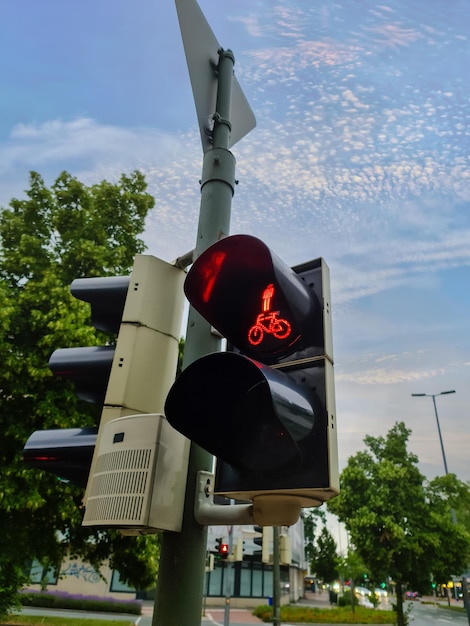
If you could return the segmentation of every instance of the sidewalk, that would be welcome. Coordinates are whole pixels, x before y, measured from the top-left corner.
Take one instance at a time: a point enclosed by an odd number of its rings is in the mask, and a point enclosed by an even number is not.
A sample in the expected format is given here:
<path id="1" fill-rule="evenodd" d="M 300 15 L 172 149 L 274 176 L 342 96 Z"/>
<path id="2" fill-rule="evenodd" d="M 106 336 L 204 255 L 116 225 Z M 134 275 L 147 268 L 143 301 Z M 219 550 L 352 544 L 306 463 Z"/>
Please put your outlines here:
<path id="1" fill-rule="evenodd" d="M 230 623 L 243 624 L 260 624 L 264 622 L 252 615 L 252 610 L 250 609 L 230 608 Z M 205 613 L 205 614 L 202 618 L 201 625 L 211 624 L 215 626 L 220 624 L 224 624 L 224 616 L 225 612 L 224 608 L 215 608 L 207 607 Z"/>
<path id="2" fill-rule="evenodd" d="M 294 604 L 321 608 L 331 608 L 329 601 L 329 594 L 324 591 L 321 593 L 306 592 L 305 596 Z M 262 624 L 261 620 L 252 615 L 252 609 L 230 608 L 230 623 L 237 624 Z M 224 608 L 207 606 L 205 611 L 205 615 L 202 618 L 201 625 L 205 626 L 210 624 L 213 626 L 218 626 L 224 624 Z"/>
<path id="3" fill-rule="evenodd" d="M 294 604 L 299 605 L 310 606 L 320 608 L 332 608 L 330 604 L 329 597 L 329 591 L 324 590 L 317 592 L 305 591 L 305 597 L 300 599 Z"/>

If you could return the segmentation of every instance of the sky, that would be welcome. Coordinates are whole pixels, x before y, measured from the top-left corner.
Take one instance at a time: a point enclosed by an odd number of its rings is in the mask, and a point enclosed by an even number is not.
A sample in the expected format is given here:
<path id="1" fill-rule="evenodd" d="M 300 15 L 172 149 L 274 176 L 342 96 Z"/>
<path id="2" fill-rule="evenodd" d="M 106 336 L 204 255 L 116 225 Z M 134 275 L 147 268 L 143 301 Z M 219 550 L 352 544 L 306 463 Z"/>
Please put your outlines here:
<path id="1" fill-rule="evenodd" d="M 419 456 L 421 472 L 430 479 L 444 472 L 432 397 L 412 397 L 412 393 L 456 392 L 436 398 L 448 468 L 464 481 L 470 480 L 470 331 L 470 83 L 467 76 L 470 63 L 470 6 L 467 0 L 383 0 L 319 0 L 310 3 L 303 0 L 200 0 L 200 5 L 221 46 L 235 52 L 235 74 L 256 117 L 258 126 L 233 146 L 238 183 L 232 205 L 231 233 L 247 233 L 261 238 L 290 266 L 323 256 L 330 269 L 340 470 L 351 455 L 363 448 L 365 435 L 384 436 L 397 421 L 404 421 L 412 432 L 408 448 Z M 87 0 L 77 3 L 54 0 L 5 0 L 0 28 L 0 206 L 7 206 L 12 198 L 23 198 L 30 169 L 39 172 L 50 185 L 64 169 L 89 185 L 140 168 L 157 203 L 148 219 L 144 236 L 148 252 L 170 262 L 195 247 L 203 153 L 174 0 Z"/>

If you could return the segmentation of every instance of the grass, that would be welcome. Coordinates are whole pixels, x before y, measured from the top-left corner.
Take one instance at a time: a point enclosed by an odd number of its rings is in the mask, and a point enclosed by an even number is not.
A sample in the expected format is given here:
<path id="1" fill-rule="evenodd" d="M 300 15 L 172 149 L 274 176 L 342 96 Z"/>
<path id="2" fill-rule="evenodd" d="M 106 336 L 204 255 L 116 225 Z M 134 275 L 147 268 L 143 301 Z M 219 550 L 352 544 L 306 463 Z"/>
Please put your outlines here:
<path id="1" fill-rule="evenodd" d="M 370 609 L 362 607 L 356 607 L 353 614 L 350 607 L 344 607 L 323 609 L 319 608 L 286 605 L 281 607 L 280 612 L 281 621 L 291 623 L 350 624 L 392 624 L 396 623 L 396 616 L 395 612 Z M 254 615 L 266 622 L 272 621 L 272 607 L 265 605 L 257 608 L 253 611 Z"/>
<path id="2" fill-rule="evenodd" d="M 443 609 L 448 611 L 460 613 L 466 613 L 466 611 L 465 607 L 455 606 L 451 606 L 439 604 L 438 607 L 439 609 Z"/>
<path id="3" fill-rule="evenodd" d="M 0 623 L 0 626 L 131 626 L 135 623 L 133 621 L 117 620 L 105 620 L 85 618 L 68 618 L 49 616 L 15 615 L 7 617 L 4 621 Z"/>
<path id="4" fill-rule="evenodd" d="M 440 609 L 453 612 L 462 613 L 466 613 L 466 610 L 464 606 L 460 606 L 452 605 L 450 606 L 441 602 L 438 602 L 437 605 L 438 609 Z M 432 605 L 436 604 L 432 601 L 424 601 L 426 602 L 422 602 L 422 604 Z"/>

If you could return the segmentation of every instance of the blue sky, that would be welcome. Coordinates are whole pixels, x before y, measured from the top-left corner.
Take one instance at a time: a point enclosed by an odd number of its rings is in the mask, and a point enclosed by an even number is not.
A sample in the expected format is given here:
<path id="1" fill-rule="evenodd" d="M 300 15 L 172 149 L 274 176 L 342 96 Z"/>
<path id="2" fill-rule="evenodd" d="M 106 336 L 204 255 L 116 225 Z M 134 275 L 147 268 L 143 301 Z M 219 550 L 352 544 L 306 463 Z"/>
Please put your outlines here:
<path id="1" fill-rule="evenodd" d="M 411 393 L 435 393 L 454 388 L 457 393 L 437 399 L 449 470 L 470 481 L 468 407 L 470 403 L 470 130 L 469 40 L 470 6 L 467 1 L 350 0 L 306 2 L 302 0 L 200 0 L 200 5 L 222 46 L 234 50 L 236 75 L 257 117 L 257 128 L 234 146 L 239 183 L 233 202 L 231 232 L 258 235 L 292 266 L 323 255 L 331 270 L 337 409 L 341 467 L 350 455 L 362 448 L 365 434 L 384 435 L 397 420 L 404 420 L 413 431 L 410 447 L 420 458 L 422 471 L 431 478 L 444 472 L 431 398 L 411 398 Z M 140 167 L 146 176 L 157 206 L 148 221 L 145 236 L 148 252 L 169 261 L 195 247 L 202 153 L 192 94 L 173 0 L 83 0 L 80 4 L 58 0 L 3 2 L 0 29 L 0 206 L 6 206 L 12 197 L 23 197 L 30 169 L 40 172 L 50 184 L 64 168 L 88 184 Z"/>

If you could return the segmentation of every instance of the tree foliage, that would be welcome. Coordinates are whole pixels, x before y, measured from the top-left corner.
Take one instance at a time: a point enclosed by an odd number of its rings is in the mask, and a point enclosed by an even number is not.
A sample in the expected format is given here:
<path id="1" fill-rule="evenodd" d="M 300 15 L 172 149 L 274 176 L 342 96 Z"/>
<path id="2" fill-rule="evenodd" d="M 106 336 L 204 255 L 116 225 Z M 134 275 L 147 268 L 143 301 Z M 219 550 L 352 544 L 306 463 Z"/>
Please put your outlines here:
<path id="1" fill-rule="evenodd" d="M 312 561 L 316 553 L 315 541 L 316 543 L 317 526 L 321 520 L 325 524 L 326 517 L 325 512 L 318 508 L 312 508 L 306 510 L 303 514 L 305 549 L 305 557 L 310 566 L 312 565 Z"/>
<path id="2" fill-rule="evenodd" d="M 109 555 L 124 580 L 139 586 L 147 585 L 155 579 L 157 548 L 155 538 L 129 539 L 115 534 L 85 530 L 80 526 L 81 513 L 77 506 L 82 496 L 81 490 L 59 482 L 49 475 L 26 469 L 22 461 L 22 451 L 25 441 L 34 430 L 92 425 L 97 423 L 99 409 L 77 399 L 72 388 L 52 375 L 47 365 L 51 353 L 57 348 L 99 344 L 110 340 L 91 328 L 89 305 L 72 298 L 69 289 L 70 282 L 77 277 L 129 274 L 135 254 L 144 251 L 144 244 L 140 238 L 147 214 L 155 202 L 146 191 L 146 182 L 140 172 L 121 176 L 116 185 L 105 181 L 88 187 L 64 171 L 48 189 L 39 174 L 32 171 L 25 199 L 12 199 L 8 207 L 1 209 L 0 222 L 0 344 L 3 357 L 0 366 L 0 420 L 3 437 L 0 452 L 2 471 L 0 478 L 0 572 L 5 572 L 7 563 L 20 572 L 29 559 L 58 564 L 68 549 L 96 564 Z"/>
<path id="3" fill-rule="evenodd" d="M 428 587 L 432 575 L 439 581 L 447 581 L 450 575 L 462 572 L 469 561 L 470 535 L 462 523 L 453 524 L 451 516 L 451 504 L 456 501 L 459 490 L 468 497 L 468 487 L 451 476 L 428 483 L 417 467 L 418 458 L 406 449 L 410 432 L 403 423 L 396 423 L 385 437 L 366 437 L 364 441 L 368 449 L 360 452 L 349 458 L 348 463 L 341 475 L 341 494 L 328 504 L 328 508 L 344 522 L 355 548 L 367 566 L 371 577 L 376 580 L 383 580 L 390 575 L 396 584 L 397 597 L 398 625 L 402 626 L 405 622 L 403 611 L 403 593 L 406 587 L 421 591 Z"/>
<path id="4" fill-rule="evenodd" d="M 326 583 L 330 583 L 338 577 L 338 564 L 337 547 L 333 537 L 326 526 L 324 524 L 317 538 L 315 550 L 311 566 L 313 571 L 319 579 Z"/>

